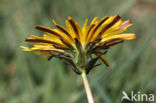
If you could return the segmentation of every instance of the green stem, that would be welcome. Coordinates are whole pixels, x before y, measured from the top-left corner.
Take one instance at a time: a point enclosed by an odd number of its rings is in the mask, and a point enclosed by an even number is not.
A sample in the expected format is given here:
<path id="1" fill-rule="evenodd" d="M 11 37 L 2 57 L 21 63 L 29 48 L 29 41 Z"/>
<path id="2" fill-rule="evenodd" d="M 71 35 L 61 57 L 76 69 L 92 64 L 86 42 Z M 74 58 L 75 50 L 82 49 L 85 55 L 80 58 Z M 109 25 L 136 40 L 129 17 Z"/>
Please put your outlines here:
<path id="1" fill-rule="evenodd" d="M 88 101 L 88 103 L 94 103 L 93 95 L 92 94 L 88 81 L 85 70 L 84 73 L 83 71 L 81 75 L 83 80 L 83 81 L 86 93 Z"/>

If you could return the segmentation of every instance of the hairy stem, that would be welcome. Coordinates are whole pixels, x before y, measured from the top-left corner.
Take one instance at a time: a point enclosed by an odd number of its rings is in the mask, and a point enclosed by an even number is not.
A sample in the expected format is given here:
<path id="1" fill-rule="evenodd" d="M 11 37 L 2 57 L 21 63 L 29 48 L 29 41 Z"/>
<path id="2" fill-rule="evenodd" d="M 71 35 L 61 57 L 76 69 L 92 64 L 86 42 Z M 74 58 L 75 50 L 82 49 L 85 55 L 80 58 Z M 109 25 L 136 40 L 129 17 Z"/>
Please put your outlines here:
<path id="1" fill-rule="evenodd" d="M 82 76 L 83 81 L 86 93 L 88 101 L 88 103 L 94 103 L 93 95 L 92 94 L 88 81 L 86 74 L 86 72 L 82 72 L 81 76 Z"/>

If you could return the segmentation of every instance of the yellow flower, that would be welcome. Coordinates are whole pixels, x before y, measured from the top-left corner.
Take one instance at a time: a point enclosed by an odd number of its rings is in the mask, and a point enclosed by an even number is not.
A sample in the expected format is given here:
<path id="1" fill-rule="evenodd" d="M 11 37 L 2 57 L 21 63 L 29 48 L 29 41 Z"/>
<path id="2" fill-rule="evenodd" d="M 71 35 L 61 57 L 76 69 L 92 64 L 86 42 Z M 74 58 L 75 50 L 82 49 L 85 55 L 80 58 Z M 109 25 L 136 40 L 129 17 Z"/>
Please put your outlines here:
<path id="1" fill-rule="evenodd" d="M 73 69 L 77 74 L 81 74 L 83 70 L 87 73 L 89 73 L 91 69 L 100 64 L 96 64 L 97 59 L 101 59 L 107 66 L 109 66 L 108 62 L 106 60 L 103 55 L 106 53 L 109 48 L 124 41 L 125 40 L 133 39 L 135 38 L 135 34 L 131 33 L 127 33 L 121 34 L 126 31 L 127 31 L 127 28 L 132 25 L 131 21 L 129 20 L 123 22 L 118 14 L 114 16 L 107 16 L 102 18 L 101 20 L 97 21 L 98 18 L 96 17 L 92 20 L 90 24 L 88 26 L 88 19 L 86 19 L 82 28 L 80 27 L 78 23 L 74 21 L 71 17 L 68 17 L 68 20 L 65 21 L 68 29 L 64 27 L 59 25 L 53 20 L 52 21 L 54 25 L 57 29 L 54 29 L 39 25 L 40 26 L 36 26 L 36 30 L 37 29 L 46 33 L 47 34 L 43 34 L 43 37 L 39 37 L 37 36 L 31 35 L 31 37 L 26 38 L 25 41 L 27 41 L 31 42 L 32 47 L 30 48 L 23 46 L 20 47 L 24 49 L 24 51 L 31 51 L 36 54 L 43 54 L 47 55 L 49 61 L 52 57 L 56 57 L 64 59 L 69 63 L 72 65 Z"/>

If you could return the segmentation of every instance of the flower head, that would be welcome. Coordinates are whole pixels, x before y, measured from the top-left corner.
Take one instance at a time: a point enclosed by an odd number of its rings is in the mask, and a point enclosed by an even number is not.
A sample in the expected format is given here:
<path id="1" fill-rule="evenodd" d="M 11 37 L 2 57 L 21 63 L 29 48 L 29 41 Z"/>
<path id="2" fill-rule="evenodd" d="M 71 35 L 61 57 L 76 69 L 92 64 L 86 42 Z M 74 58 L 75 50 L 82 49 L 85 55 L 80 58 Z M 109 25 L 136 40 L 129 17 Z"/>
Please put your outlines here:
<path id="1" fill-rule="evenodd" d="M 92 20 L 90 24 L 88 26 L 88 19 L 86 19 L 82 28 L 80 27 L 78 23 L 74 21 L 71 17 L 68 17 L 68 20 L 66 20 L 66 25 L 68 29 L 64 27 L 59 25 L 53 20 L 52 21 L 54 25 L 57 29 L 54 29 L 39 25 L 35 28 L 46 33 L 41 37 L 31 35 L 31 37 L 26 38 L 25 41 L 31 42 L 32 47 L 30 48 L 23 46 L 20 47 L 24 49 L 24 51 L 31 51 L 36 54 L 42 54 L 47 55 L 48 59 L 49 60 L 54 57 L 62 58 L 72 65 L 73 70 L 78 74 L 80 74 L 84 71 L 87 73 L 89 73 L 91 69 L 99 65 L 100 64 L 96 64 L 97 60 L 101 59 L 108 67 L 109 65 L 108 63 L 105 59 L 103 55 L 106 53 L 109 48 L 117 44 L 121 43 L 125 40 L 133 39 L 135 38 L 135 34 L 131 33 L 127 33 L 121 34 L 126 31 L 127 31 L 127 28 L 132 25 L 131 21 L 129 20 L 123 22 L 118 14 L 114 16 L 107 16 L 102 18 L 101 20 L 97 21 L 98 18 L 96 17 Z"/>

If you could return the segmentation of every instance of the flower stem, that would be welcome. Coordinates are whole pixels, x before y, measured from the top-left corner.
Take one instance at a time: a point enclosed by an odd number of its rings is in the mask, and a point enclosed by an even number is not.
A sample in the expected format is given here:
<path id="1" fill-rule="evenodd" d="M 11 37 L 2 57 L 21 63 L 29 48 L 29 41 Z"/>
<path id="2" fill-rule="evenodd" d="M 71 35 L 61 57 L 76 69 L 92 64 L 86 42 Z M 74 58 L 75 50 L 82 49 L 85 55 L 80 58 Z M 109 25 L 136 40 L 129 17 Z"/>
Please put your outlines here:
<path id="1" fill-rule="evenodd" d="M 81 75 L 83 80 L 83 81 L 86 93 L 88 101 L 88 103 L 94 103 L 93 95 L 92 94 L 88 81 L 85 70 L 84 73 L 83 71 Z"/>

